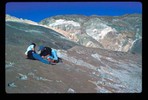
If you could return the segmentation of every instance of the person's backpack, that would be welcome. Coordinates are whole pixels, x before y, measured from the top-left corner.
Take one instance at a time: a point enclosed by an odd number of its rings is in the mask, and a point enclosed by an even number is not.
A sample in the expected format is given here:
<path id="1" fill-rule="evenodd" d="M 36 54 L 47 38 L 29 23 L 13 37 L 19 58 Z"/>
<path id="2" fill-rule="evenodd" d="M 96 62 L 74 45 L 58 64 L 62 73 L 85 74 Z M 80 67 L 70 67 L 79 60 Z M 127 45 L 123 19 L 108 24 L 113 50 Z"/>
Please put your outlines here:
<path id="1" fill-rule="evenodd" d="M 45 49 L 49 54 L 49 55 L 53 54 L 51 53 L 52 51 L 53 50 L 49 47 L 45 47 Z"/>
<path id="2" fill-rule="evenodd" d="M 48 47 L 44 47 L 41 51 L 40 56 L 44 56 L 51 55 L 51 53 L 52 49 Z"/>
<path id="3" fill-rule="evenodd" d="M 60 63 L 58 62 L 62 63 L 63 61 L 61 60 L 63 59 L 58 57 L 58 60 L 54 60 L 55 63 Z"/>

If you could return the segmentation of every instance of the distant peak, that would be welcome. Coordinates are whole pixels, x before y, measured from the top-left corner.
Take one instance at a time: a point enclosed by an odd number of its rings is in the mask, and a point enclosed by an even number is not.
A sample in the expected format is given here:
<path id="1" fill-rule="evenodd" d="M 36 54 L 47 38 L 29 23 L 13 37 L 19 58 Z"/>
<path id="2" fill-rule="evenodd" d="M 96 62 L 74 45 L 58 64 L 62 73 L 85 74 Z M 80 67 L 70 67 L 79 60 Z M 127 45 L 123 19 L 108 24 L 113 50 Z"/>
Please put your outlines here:
<path id="1" fill-rule="evenodd" d="M 6 21 L 10 21 L 21 22 L 35 25 L 37 25 L 39 24 L 35 22 L 27 19 L 18 18 L 14 16 L 12 16 L 8 14 L 6 14 Z"/>

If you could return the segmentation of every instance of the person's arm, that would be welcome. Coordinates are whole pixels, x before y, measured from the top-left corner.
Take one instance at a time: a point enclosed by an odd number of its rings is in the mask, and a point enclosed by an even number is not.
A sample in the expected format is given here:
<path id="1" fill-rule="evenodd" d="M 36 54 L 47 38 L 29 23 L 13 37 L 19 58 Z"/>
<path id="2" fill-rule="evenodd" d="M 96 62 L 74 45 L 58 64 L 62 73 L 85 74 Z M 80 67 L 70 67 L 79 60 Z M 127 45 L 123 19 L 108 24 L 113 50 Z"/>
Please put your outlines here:
<path id="1" fill-rule="evenodd" d="M 40 56 L 44 59 L 47 57 L 44 56 Z"/>
<path id="2" fill-rule="evenodd" d="M 45 56 L 43 56 L 47 59 L 48 56 L 51 56 L 49 54 Z"/>
<path id="3" fill-rule="evenodd" d="M 58 58 L 57 53 L 55 49 L 52 49 L 52 53 L 53 57 L 54 60 L 58 60 Z"/>

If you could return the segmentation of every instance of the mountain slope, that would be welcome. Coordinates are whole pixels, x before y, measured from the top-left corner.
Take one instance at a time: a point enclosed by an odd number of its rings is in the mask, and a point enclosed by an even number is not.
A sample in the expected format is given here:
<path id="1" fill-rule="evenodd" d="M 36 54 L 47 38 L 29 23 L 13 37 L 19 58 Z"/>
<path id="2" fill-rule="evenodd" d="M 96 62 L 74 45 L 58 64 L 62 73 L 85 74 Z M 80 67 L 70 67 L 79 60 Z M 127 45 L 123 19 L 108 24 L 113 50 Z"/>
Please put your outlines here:
<path id="1" fill-rule="evenodd" d="M 45 44 L 46 45 L 50 47 L 50 46 L 57 49 L 61 48 L 62 49 L 67 49 L 72 47 L 77 44 L 72 41 L 69 40 L 65 38 L 65 37 L 58 33 L 50 29 L 42 27 L 43 26 L 38 26 L 24 23 L 18 22 L 7 21 L 6 24 L 6 42 L 15 43 L 19 45 L 27 46 L 32 42 L 34 42 L 38 44 L 39 45 Z"/>
<path id="2" fill-rule="evenodd" d="M 93 46 L 90 45 L 90 47 L 93 47 L 102 48 L 111 50 L 116 51 L 122 51 L 126 52 L 131 50 L 130 49 L 132 46 L 133 42 L 137 39 L 141 39 L 142 37 L 142 16 L 139 14 L 127 14 L 127 15 L 111 17 L 112 16 L 88 16 L 90 17 L 79 15 L 60 15 L 47 18 L 43 19 L 40 23 L 41 24 L 49 26 L 56 29 L 60 29 L 67 32 L 77 38 L 77 40 L 72 40 L 79 43 L 82 45 L 87 46 L 87 44 L 90 42 L 94 44 Z M 82 34 L 85 34 L 85 36 L 82 38 L 81 39 Z M 87 43 L 82 43 L 81 41 L 85 41 Z M 96 42 L 92 41 L 92 39 L 96 40 Z M 87 38 L 87 41 L 84 39 Z M 142 48 L 141 45 L 140 48 Z M 87 37 L 89 36 L 90 38 Z M 95 45 L 98 44 L 100 45 Z"/>
<path id="3" fill-rule="evenodd" d="M 5 41 L 6 39 L 5 58 L 5 88 L 7 93 L 140 93 L 142 90 L 142 54 L 133 54 L 129 52 L 124 52 L 114 51 L 98 48 L 85 47 L 78 44 L 68 39 L 59 33 L 55 31 L 45 27 L 38 25 L 34 25 L 27 23 L 15 21 L 6 21 L 6 36 Z M 30 60 L 25 58 L 24 53 L 31 42 L 36 42 L 37 46 L 42 45 L 49 46 L 53 48 L 57 49 L 58 56 L 63 59 L 63 63 L 59 63 L 55 65 L 44 64 L 36 60 Z"/>

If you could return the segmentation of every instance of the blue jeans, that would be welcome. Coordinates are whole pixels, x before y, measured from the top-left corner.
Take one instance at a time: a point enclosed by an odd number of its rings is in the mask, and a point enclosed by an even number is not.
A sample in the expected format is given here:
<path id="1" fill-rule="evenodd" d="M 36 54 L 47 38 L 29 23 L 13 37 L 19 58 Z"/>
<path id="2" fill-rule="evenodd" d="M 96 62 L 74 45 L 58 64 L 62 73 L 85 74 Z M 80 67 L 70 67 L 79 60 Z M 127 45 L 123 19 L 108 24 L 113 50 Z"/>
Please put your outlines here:
<path id="1" fill-rule="evenodd" d="M 39 54 L 33 53 L 32 52 L 33 57 L 38 60 L 42 62 L 42 63 L 49 64 L 50 64 L 50 62 L 42 58 Z"/>

